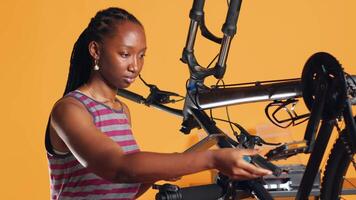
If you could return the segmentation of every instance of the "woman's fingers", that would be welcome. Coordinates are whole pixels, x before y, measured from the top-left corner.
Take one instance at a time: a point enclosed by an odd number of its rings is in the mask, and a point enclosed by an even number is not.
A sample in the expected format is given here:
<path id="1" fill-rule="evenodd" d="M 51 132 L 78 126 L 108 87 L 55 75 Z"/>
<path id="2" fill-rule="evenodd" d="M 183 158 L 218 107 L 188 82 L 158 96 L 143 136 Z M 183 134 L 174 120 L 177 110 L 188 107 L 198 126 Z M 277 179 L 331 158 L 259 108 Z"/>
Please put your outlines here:
<path id="1" fill-rule="evenodd" d="M 237 149 L 241 154 L 246 155 L 256 155 L 259 151 L 255 149 Z"/>
<path id="2" fill-rule="evenodd" d="M 240 152 L 242 155 L 242 160 L 245 162 L 239 162 L 239 167 L 243 169 L 248 172 L 248 173 L 253 174 L 257 176 L 263 176 L 268 175 L 273 173 L 271 171 L 260 167 L 253 164 L 247 161 L 249 161 L 249 160 L 243 157 L 254 155 L 256 155 L 258 151 L 257 150 L 253 150 L 243 149 L 244 150 L 240 150 Z"/>
<path id="3" fill-rule="evenodd" d="M 244 160 L 246 162 L 241 162 L 239 166 L 240 167 L 252 173 L 257 174 L 265 175 L 273 173 L 271 171 L 260 167 L 253 164 Z"/>
<path id="4" fill-rule="evenodd" d="M 243 180 L 254 179 L 260 177 L 260 176 L 245 170 L 241 168 L 237 170 L 235 174 L 233 174 L 230 178 L 236 179 L 237 177 L 239 180 Z"/>
<path id="5" fill-rule="evenodd" d="M 231 179 L 236 180 L 247 180 L 256 179 L 260 177 L 260 175 L 254 174 L 247 171 L 241 168 L 237 169 L 233 174 L 224 174 L 227 176 Z"/>
<path id="6" fill-rule="evenodd" d="M 222 149 L 217 151 L 216 158 L 216 169 L 217 169 L 224 174 L 232 178 L 245 179 L 254 179 L 263 176 L 268 175 L 273 173 L 270 170 L 264 169 L 251 163 L 250 160 L 250 156 L 255 155 L 259 152 L 257 150 L 245 149 Z"/>
<path id="7" fill-rule="evenodd" d="M 176 178 L 172 178 L 165 180 L 168 181 L 174 182 L 179 180 L 183 177 L 174 177 Z"/>

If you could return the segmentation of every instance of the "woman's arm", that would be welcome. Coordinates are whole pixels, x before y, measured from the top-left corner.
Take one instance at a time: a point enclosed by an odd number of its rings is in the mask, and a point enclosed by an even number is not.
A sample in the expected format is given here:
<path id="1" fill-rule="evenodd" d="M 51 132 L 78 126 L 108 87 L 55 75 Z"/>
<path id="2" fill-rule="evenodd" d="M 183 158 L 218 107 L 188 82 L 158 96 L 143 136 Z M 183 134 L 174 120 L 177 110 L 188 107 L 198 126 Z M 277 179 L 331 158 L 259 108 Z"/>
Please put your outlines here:
<path id="1" fill-rule="evenodd" d="M 71 98 L 65 98 L 54 106 L 51 118 L 51 123 L 56 133 L 82 165 L 103 178 L 115 182 L 123 182 L 128 183 L 132 182 L 151 183 L 160 180 L 173 178 L 206 170 L 215 168 L 219 170 L 223 173 L 234 178 L 254 178 L 271 172 L 257 167 L 249 163 L 245 162 L 241 157 L 245 154 L 251 154 L 256 153 L 250 151 L 231 149 L 211 150 L 207 151 L 169 154 L 165 153 L 140 152 L 129 154 L 124 154 L 123 150 L 113 141 L 95 127 L 92 117 L 82 104 Z"/>
<path id="2" fill-rule="evenodd" d="M 145 193 L 153 184 L 151 183 L 144 183 L 146 184 L 141 184 L 139 189 L 135 197 L 136 200 L 138 198 Z"/>

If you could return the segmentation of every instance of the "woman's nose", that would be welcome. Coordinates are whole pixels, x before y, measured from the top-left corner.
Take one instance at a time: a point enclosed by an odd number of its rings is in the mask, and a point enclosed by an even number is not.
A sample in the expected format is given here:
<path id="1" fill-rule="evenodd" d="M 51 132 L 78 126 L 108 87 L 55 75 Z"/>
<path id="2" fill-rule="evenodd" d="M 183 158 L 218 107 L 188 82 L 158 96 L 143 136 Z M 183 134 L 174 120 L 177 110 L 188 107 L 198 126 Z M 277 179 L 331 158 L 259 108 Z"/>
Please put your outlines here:
<path id="1" fill-rule="evenodd" d="M 137 72 L 138 70 L 138 59 L 137 58 L 133 58 L 132 61 L 129 66 L 128 70 L 133 73 Z"/>

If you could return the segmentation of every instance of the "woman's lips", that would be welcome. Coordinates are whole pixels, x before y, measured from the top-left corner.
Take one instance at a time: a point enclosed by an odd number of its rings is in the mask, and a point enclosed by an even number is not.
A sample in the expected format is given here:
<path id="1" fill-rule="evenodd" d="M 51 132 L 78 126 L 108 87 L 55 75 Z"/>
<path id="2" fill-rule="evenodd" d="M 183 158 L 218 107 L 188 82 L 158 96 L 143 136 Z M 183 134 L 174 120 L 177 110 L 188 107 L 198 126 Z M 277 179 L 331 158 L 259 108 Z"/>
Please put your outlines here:
<path id="1" fill-rule="evenodd" d="M 135 78 L 127 77 L 126 78 L 125 76 L 124 81 L 130 84 L 134 82 L 135 80 Z"/>

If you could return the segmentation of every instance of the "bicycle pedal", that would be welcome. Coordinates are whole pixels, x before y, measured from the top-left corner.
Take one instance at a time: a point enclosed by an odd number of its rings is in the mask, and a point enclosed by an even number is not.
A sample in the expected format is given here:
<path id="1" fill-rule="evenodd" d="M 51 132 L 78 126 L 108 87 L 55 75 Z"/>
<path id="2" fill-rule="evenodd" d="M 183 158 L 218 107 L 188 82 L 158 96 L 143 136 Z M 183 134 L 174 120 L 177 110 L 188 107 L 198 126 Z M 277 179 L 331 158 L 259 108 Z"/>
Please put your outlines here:
<path id="1" fill-rule="evenodd" d="M 290 143 L 286 143 L 269 151 L 269 152 L 265 154 L 267 160 L 277 160 L 286 159 L 292 156 L 296 155 L 300 153 L 305 153 L 307 149 L 307 146 L 306 141 L 302 140 L 304 141 L 299 141 Z"/>
<path id="2" fill-rule="evenodd" d="M 259 155 L 254 155 L 252 156 L 251 157 L 251 162 L 263 168 L 270 170 L 274 176 L 280 176 L 282 172 L 282 169 L 279 167 L 270 162 L 261 156 Z"/>

